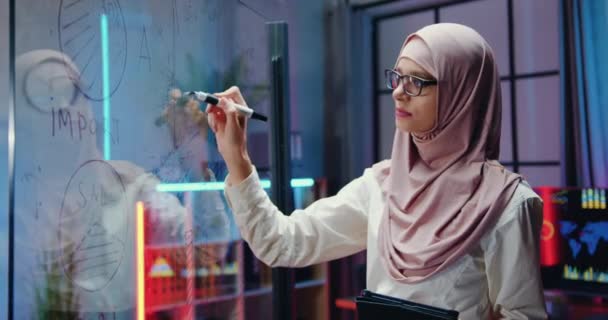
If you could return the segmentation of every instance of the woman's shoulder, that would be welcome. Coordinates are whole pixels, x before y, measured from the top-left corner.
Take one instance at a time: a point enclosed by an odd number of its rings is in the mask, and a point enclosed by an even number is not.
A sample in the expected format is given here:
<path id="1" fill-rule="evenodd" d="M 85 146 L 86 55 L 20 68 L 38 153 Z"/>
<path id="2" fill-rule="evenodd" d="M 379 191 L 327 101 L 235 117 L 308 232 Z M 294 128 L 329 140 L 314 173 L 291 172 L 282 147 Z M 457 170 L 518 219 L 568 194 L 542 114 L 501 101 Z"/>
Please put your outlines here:
<path id="1" fill-rule="evenodd" d="M 375 171 L 380 171 L 390 169 L 390 159 L 386 159 L 375 163 L 367 169 L 369 169 Z"/>
<path id="2" fill-rule="evenodd" d="M 373 165 L 368 167 L 364 169 L 361 175 L 355 178 L 352 182 L 356 181 L 364 185 L 368 188 L 375 188 L 379 186 L 379 182 L 378 180 L 380 172 L 378 167 L 376 167 L 377 163 Z"/>
<path id="3" fill-rule="evenodd" d="M 496 226 L 498 228 L 514 220 L 519 219 L 521 214 L 535 214 L 542 215 L 542 200 L 538 195 L 526 181 L 522 180 L 518 185 L 513 195 L 504 210 Z"/>
<path id="4" fill-rule="evenodd" d="M 493 228 L 482 238 L 481 245 L 485 252 L 489 252 L 494 251 L 502 238 L 509 234 L 519 234 L 523 230 L 530 228 L 535 229 L 539 228 L 542 223 L 542 200 L 534 191 L 526 181 L 522 180 L 518 185 L 512 197 L 500 216 Z"/>
<path id="5" fill-rule="evenodd" d="M 362 178 L 366 179 L 372 183 L 379 184 L 387 178 L 390 172 L 390 159 L 386 159 L 378 162 L 365 169 L 363 173 Z"/>
<path id="6" fill-rule="evenodd" d="M 371 194 L 377 191 L 381 191 L 380 184 L 388 175 L 388 172 L 384 172 L 382 169 L 383 167 L 382 163 L 390 163 L 386 160 L 381 162 L 374 164 L 366 168 L 364 168 L 362 174 L 355 178 L 351 180 L 342 187 L 340 191 L 350 193 L 358 193 L 366 196 L 367 198 Z"/>

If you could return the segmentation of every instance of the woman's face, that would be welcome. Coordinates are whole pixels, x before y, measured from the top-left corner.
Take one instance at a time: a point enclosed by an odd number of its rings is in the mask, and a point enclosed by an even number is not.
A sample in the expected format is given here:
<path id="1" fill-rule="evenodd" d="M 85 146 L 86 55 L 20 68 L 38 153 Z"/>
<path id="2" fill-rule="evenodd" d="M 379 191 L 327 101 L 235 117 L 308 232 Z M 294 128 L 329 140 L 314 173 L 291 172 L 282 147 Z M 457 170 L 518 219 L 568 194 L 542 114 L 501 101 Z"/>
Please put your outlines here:
<path id="1" fill-rule="evenodd" d="M 396 127 L 403 132 L 418 133 L 426 132 L 434 128 L 437 120 L 437 85 L 428 85 L 423 87 L 419 96 L 412 96 L 408 95 L 404 92 L 402 84 L 404 80 L 403 78 L 399 84 L 393 91 L 392 96 L 395 103 L 395 119 Z M 407 58 L 399 58 L 395 71 L 402 75 L 410 75 L 429 80 L 435 80 L 431 75 L 411 59 Z"/>

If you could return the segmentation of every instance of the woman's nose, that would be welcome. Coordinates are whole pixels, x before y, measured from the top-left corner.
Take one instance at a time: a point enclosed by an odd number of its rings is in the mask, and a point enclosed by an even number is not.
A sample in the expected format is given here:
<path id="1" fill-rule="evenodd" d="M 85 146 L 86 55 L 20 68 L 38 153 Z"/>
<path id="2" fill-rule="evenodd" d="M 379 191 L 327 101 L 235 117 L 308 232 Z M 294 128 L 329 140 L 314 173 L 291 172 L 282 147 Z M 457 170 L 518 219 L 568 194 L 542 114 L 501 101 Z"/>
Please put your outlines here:
<path id="1" fill-rule="evenodd" d="M 393 90 L 392 95 L 394 99 L 398 100 L 402 100 L 406 98 L 407 96 L 403 90 L 403 86 L 400 84 L 394 89 Z"/>
<path id="2" fill-rule="evenodd" d="M 393 97 L 395 97 L 400 95 L 404 92 L 401 91 L 403 90 L 401 85 L 400 84 L 398 85 L 393 89 L 392 93 Z"/>

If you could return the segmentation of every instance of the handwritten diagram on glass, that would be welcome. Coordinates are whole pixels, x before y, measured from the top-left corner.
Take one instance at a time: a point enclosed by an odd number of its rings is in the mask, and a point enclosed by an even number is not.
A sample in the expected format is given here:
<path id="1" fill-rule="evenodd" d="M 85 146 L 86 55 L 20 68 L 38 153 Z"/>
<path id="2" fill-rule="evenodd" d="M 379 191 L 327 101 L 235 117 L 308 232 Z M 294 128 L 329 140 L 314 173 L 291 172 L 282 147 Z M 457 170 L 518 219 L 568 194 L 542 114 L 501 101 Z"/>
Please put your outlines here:
<path id="1" fill-rule="evenodd" d="M 60 232 L 60 243 L 69 244 L 63 252 L 64 272 L 74 283 L 83 288 L 91 291 L 98 290 L 106 286 L 112 279 L 116 273 L 124 257 L 128 223 L 125 188 L 117 172 L 106 162 L 98 160 L 91 160 L 82 165 L 72 176 L 66 189 L 61 211 Z"/>
<path id="2" fill-rule="evenodd" d="M 127 32 L 119 0 L 61 0 L 58 20 L 59 42 L 61 50 L 72 58 L 80 70 L 80 78 L 75 81 L 82 93 L 90 99 L 99 101 L 104 99 L 102 75 L 102 52 L 101 47 L 102 41 L 101 37 L 100 16 L 104 13 L 108 18 L 108 28 L 109 50 L 108 55 L 110 70 L 110 96 L 116 91 L 124 76 L 127 58 Z"/>
<path id="3" fill-rule="evenodd" d="M 149 313 L 160 318 L 245 318 L 245 287 L 240 283 L 244 276 L 243 245 L 221 189 L 188 191 L 183 187 L 192 184 L 207 186 L 222 182 L 227 172 L 203 113 L 198 105 L 176 103 L 170 92 L 196 90 L 216 92 L 237 84 L 257 110 L 267 114 L 270 88 L 266 26 L 267 18 L 286 11 L 283 0 L 273 0 L 265 8 L 260 1 L 216 0 L 60 0 L 44 1 L 23 0 L 15 2 L 15 133 L 17 144 L 15 155 L 15 274 L 14 303 L 17 319 L 133 319 L 136 305 L 136 275 L 145 279 L 145 291 L 150 292 L 145 301 Z M 141 203 L 144 230 L 141 274 L 136 274 L 135 231 L 136 203 Z M 175 191 L 161 191 L 158 186 L 172 183 L 183 188 Z M 257 124 L 250 128 L 259 134 L 267 131 L 268 127 Z M 269 278 L 263 283 L 266 291 L 271 282 Z"/>

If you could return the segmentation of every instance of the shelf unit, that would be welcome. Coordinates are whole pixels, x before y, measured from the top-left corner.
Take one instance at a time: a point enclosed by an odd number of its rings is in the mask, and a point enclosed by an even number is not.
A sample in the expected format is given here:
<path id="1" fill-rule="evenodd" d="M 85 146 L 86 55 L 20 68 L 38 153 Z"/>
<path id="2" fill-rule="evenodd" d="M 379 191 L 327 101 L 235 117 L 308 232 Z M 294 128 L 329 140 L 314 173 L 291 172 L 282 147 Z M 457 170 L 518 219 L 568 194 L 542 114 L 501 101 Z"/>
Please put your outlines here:
<path id="1" fill-rule="evenodd" d="M 209 287 L 208 296 L 201 296 L 200 292 L 192 301 L 188 302 L 186 291 L 188 279 L 175 281 L 180 275 L 176 274 L 164 281 L 164 286 L 157 284 L 155 288 L 150 287 L 153 282 L 147 281 L 146 286 L 146 297 L 151 298 L 155 295 L 161 295 L 154 303 L 146 304 L 146 319 L 176 319 L 184 315 L 185 309 L 194 308 L 197 314 L 203 313 L 221 319 L 267 319 L 271 318 L 272 282 L 260 282 L 258 287 L 245 289 L 244 282 L 245 269 L 244 263 L 240 263 L 237 274 L 233 281 L 235 292 L 215 295 L 219 288 L 213 288 L 215 284 L 212 280 L 206 283 Z M 296 319 L 326 319 L 328 311 L 328 295 L 327 264 L 324 263 L 299 269 L 295 271 L 306 270 L 312 276 L 307 279 L 301 279 L 295 282 L 294 293 L 296 304 Z M 236 311 L 236 318 L 225 317 L 227 314 L 213 314 L 213 311 L 222 312 L 226 309 L 212 307 L 219 304 L 230 305 Z M 243 251 L 248 249 L 243 241 L 239 241 L 232 243 L 238 248 L 239 256 L 238 261 L 243 261 Z M 266 266 L 261 266 L 264 272 L 270 273 L 270 268 Z M 162 301 L 163 297 L 171 299 L 166 304 Z M 216 280 L 222 276 L 217 274 Z"/>
<path id="2" fill-rule="evenodd" d="M 233 242 L 180 245 L 145 245 L 145 311 L 147 320 L 174 319 L 226 319 L 249 320 L 272 318 L 272 270 L 254 256 L 245 241 L 239 240 Z M 327 262 L 303 268 L 294 269 L 294 291 L 295 319 L 329 319 L 329 276 Z M 325 180 L 317 180 L 312 188 L 294 191 L 295 204 L 296 208 L 304 207 L 316 199 L 325 196 Z"/>

